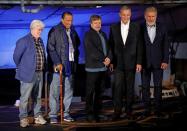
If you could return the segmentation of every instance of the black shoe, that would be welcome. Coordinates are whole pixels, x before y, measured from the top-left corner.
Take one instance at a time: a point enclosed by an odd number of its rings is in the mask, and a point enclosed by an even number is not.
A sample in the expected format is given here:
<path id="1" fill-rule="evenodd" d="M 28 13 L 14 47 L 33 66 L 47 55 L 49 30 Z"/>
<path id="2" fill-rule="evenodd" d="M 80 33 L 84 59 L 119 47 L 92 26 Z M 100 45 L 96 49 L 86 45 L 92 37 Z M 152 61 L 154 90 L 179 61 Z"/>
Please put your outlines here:
<path id="1" fill-rule="evenodd" d="M 133 113 L 131 112 L 127 112 L 125 118 L 126 119 L 131 120 L 135 120 L 135 116 L 131 114 Z"/>
<path id="2" fill-rule="evenodd" d="M 154 115 L 159 118 L 165 118 L 166 116 L 167 115 L 160 112 L 154 112 Z"/>
<path id="3" fill-rule="evenodd" d="M 125 119 L 131 120 L 135 120 L 135 116 L 131 115 L 127 115 L 126 114 Z"/>
<path id="4" fill-rule="evenodd" d="M 116 113 L 115 112 L 112 116 L 112 121 L 115 121 L 120 120 L 120 114 Z"/>
<path id="5" fill-rule="evenodd" d="M 151 114 L 150 112 L 144 112 L 139 115 L 141 116 L 138 116 L 136 120 L 142 120 L 152 115 Z"/>
<path id="6" fill-rule="evenodd" d="M 147 117 L 151 116 L 151 112 L 149 111 L 145 111 L 144 113 L 143 111 L 143 116 Z"/>
<path id="7" fill-rule="evenodd" d="M 87 121 L 90 122 L 96 122 L 96 120 L 94 116 L 95 115 L 88 115 L 87 117 Z"/>
<path id="8" fill-rule="evenodd" d="M 97 115 L 95 115 L 95 118 L 96 122 L 100 122 L 100 117 Z"/>

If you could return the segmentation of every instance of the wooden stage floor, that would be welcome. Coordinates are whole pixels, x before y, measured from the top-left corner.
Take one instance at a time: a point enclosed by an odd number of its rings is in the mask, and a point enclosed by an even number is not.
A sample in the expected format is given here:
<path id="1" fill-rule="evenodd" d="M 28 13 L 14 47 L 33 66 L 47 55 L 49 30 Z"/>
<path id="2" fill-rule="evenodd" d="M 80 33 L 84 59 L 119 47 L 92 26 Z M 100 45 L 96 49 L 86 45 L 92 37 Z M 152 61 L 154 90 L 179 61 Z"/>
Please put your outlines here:
<path id="1" fill-rule="evenodd" d="M 122 114 L 122 119 L 118 121 L 112 121 L 110 120 L 113 112 L 112 105 L 112 101 L 110 100 L 104 100 L 103 103 L 103 109 L 100 115 L 101 120 L 100 122 L 90 123 L 86 121 L 86 116 L 84 108 L 85 104 L 84 102 L 80 102 L 72 103 L 72 111 L 71 109 L 72 116 L 77 120 L 74 122 L 64 122 L 52 125 L 49 123 L 49 119 L 45 112 L 43 106 L 43 112 L 45 117 L 48 122 L 46 125 L 40 125 L 32 124 L 28 127 L 26 128 L 21 128 L 19 125 L 19 120 L 18 116 L 19 112 L 18 108 L 12 105 L 0 105 L 0 131 L 36 131 L 53 131 L 51 130 L 60 131 L 93 131 L 91 130 L 98 131 L 125 131 L 123 130 L 130 131 L 138 130 L 141 131 L 152 131 L 165 130 L 186 131 L 187 129 L 187 98 L 178 99 L 178 98 L 174 99 L 164 100 L 163 107 L 163 111 L 164 117 L 160 118 L 156 117 L 157 116 L 151 115 L 144 119 L 126 120 L 128 119 L 123 118 L 126 114 Z M 134 110 L 134 114 L 138 119 L 139 114 L 143 111 L 141 103 L 138 102 L 133 106 Z M 29 117 L 31 123 L 33 122 L 33 117 Z"/>

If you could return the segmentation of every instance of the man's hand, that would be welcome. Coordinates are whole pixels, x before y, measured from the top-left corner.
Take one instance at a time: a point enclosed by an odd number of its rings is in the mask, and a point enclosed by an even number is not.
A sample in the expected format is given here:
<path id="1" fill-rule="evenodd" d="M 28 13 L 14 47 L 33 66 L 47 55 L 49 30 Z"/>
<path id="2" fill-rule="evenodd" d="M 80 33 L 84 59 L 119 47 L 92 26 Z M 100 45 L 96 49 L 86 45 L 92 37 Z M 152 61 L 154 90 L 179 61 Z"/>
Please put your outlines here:
<path id="1" fill-rule="evenodd" d="M 137 64 L 136 67 L 136 71 L 139 72 L 142 70 L 142 66 L 139 64 Z"/>
<path id="2" fill-rule="evenodd" d="M 166 63 L 161 63 L 161 69 L 165 70 L 168 66 L 168 64 Z"/>
<path id="3" fill-rule="evenodd" d="M 110 59 L 107 57 L 106 57 L 103 63 L 104 63 L 105 66 L 108 66 L 110 63 Z"/>
<path id="4" fill-rule="evenodd" d="M 58 65 L 54 67 L 55 72 L 57 72 L 60 71 L 58 72 L 62 71 L 63 67 L 63 65 L 62 64 L 58 64 Z"/>
<path id="5" fill-rule="evenodd" d="M 114 69 L 112 68 L 114 68 L 112 63 L 111 65 L 110 63 L 109 68 L 109 69 L 112 73 Z"/>

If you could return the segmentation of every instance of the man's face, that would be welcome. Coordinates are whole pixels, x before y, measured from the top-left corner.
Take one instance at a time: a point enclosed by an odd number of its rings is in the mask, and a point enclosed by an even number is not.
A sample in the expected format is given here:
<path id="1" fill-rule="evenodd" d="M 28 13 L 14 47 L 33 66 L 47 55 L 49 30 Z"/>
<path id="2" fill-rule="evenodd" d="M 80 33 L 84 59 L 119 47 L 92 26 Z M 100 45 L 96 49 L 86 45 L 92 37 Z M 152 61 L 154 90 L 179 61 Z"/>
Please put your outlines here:
<path id="1" fill-rule="evenodd" d="M 101 20 L 99 19 L 97 20 L 95 20 L 91 22 L 91 28 L 98 32 L 99 32 L 99 31 L 101 28 Z"/>
<path id="2" fill-rule="evenodd" d="M 69 29 L 71 27 L 73 20 L 73 16 L 68 14 L 65 14 L 64 19 L 63 17 L 62 22 L 66 29 Z"/>
<path id="3" fill-rule="evenodd" d="M 43 28 L 39 27 L 34 27 L 36 28 L 31 29 L 31 34 L 37 39 L 40 37 L 42 32 Z"/>
<path id="4" fill-rule="evenodd" d="M 121 10 L 119 14 L 120 17 L 122 22 L 125 24 L 129 23 L 127 22 L 130 21 L 131 15 L 131 10 Z"/>
<path id="5" fill-rule="evenodd" d="M 149 11 L 151 12 L 145 12 L 145 19 L 147 24 L 150 25 L 154 25 L 156 23 L 157 13 L 153 11 Z"/>

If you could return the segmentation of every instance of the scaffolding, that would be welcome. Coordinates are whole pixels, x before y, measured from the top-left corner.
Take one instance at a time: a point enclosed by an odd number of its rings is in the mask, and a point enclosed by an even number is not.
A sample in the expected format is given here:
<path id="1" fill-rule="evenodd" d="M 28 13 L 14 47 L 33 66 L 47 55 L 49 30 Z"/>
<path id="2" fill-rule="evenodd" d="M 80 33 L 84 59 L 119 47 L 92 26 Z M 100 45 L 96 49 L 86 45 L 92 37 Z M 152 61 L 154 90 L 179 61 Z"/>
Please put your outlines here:
<path id="1" fill-rule="evenodd" d="M 187 4 L 187 0 L 0 0 L 0 4 L 25 4 L 46 5 L 94 5 L 99 4 L 99 5 L 118 4 Z"/>

